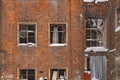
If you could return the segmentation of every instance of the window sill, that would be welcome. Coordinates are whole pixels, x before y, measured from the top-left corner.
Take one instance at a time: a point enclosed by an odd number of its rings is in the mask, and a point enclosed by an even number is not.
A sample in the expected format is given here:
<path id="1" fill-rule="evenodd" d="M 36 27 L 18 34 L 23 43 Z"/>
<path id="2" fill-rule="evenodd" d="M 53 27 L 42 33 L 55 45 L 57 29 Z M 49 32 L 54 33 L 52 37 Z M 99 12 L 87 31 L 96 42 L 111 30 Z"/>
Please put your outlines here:
<path id="1" fill-rule="evenodd" d="M 64 44 L 55 43 L 51 44 L 49 45 L 51 46 L 66 46 L 68 44 Z"/>
<path id="2" fill-rule="evenodd" d="M 32 47 L 36 45 L 37 44 L 31 43 L 27 43 L 29 44 L 23 43 L 17 45 L 21 46 L 25 46 Z"/>
<path id="3" fill-rule="evenodd" d="M 97 52 L 107 52 L 109 50 L 105 47 L 101 46 L 97 46 L 95 47 L 87 47 L 85 50 L 85 52 L 92 52 L 90 51 Z"/>

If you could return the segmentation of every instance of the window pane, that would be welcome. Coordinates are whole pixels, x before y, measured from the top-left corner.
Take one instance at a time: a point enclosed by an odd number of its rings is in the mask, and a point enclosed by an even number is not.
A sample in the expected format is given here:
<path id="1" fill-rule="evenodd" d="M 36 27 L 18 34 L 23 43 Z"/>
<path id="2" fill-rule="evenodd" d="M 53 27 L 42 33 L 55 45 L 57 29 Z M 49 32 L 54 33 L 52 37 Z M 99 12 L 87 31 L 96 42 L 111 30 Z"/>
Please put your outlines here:
<path id="1" fill-rule="evenodd" d="M 60 71 L 59 69 L 59 75 L 65 75 L 65 69 L 61 69 Z"/>
<path id="2" fill-rule="evenodd" d="M 92 30 L 91 34 L 92 38 L 91 36 L 92 39 L 97 39 L 97 31 L 96 30 Z"/>
<path id="3" fill-rule="evenodd" d="M 50 43 L 53 43 L 53 32 L 50 32 Z"/>
<path id="4" fill-rule="evenodd" d="M 20 74 L 26 74 L 26 70 L 25 69 L 21 69 L 23 70 L 20 70 Z"/>
<path id="5" fill-rule="evenodd" d="M 20 72 L 20 77 L 19 75 L 20 79 L 26 79 L 26 70 L 25 69 L 21 69 Z"/>
<path id="6" fill-rule="evenodd" d="M 32 30 L 35 31 L 35 25 L 28 25 L 28 30 Z"/>
<path id="7" fill-rule="evenodd" d="M 34 37 L 30 36 L 28 38 L 28 43 L 35 43 L 35 37 L 33 36 Z"/>
<path id="8" fill-rule="evenodd" d="M 35 36 L 35 33 L 28 33 L 28 36 Z"/>
<path id="9" fill-rule="evenodd" d="M 90 71 L 90 59 L 91 58 L 87 57 L 87 71 Z"/>
<path id="10" fill-rule="evenodd" d="M 62 26 L 58 26 L 58 31 L 64 31 L 63 27 Z"/>
<path id="11" fill-rule="evenodd" d="M 28 80 L 35 80 L 35 76 L 28 76 Z"/>
<path id="12" fill-rule="evenodd" d="M 90 41 L 87 41 L 86 43 L 87 47 L 90 47 Z"/>
<path id="13" fill-rule="evenodd" d="M 33 69 L 29 69 L 28 72 L 28 74 L 32 75 L 30 74 L 34 75 L 35 74 L 35 70 Z"/>
<path id="14" fill-rule="evenodd" d="M 50 27 L 50 31 L 53 31 L 54 27 L 52 24 Z"/>
<path id="15" fill-rule="evenodd" d="M 19 30 L 21 31 L 24 30 L 22 31 L 26 30 L 27 32 L 27 25 L 24 25 L 20 24 L 19 27 L 20 25 Z"/>
<path id="16" fill-rule="evenodd" d="M 90 39 L 90 30 L 87 30 L 87 39 Z"/>
<path id="17" fill-rule="evenodd" d="M 27 43 L 27 33 L 25 32 L 21 32 L 19 36 L 20 38 L 20 43 Z"/>
<path id="18" fill-rule="evenodd" d="M 91 47 L 95 46 L 99 46 L 97 44 L 97 41 L 91 41 L 91 46 L 90 44 Z"/>

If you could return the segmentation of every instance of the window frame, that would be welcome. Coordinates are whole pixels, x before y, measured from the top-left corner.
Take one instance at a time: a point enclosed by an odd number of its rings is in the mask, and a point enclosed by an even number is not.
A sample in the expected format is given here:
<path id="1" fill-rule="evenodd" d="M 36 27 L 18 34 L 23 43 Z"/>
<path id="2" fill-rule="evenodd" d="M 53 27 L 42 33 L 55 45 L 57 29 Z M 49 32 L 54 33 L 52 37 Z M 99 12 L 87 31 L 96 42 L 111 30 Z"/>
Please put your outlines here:
<path id="1" fill-rule="evenodd" d="M 107 45 L 106 41 L 107 37 L 106 34 L 107 36 L 107 24 L 106 26 L 107 22 L 106 19 L 102 17 L 89 17 L 85 18 L 86 22 L 85 21 L 86 33 L 86 45 L 87 49 L 89 47 L 95 47 L 106 46 Z M 86 23 L 87 25 L 87 19 L 102 19 L 103 21 L 103 26 L 102 37 L 101 35 L 102 39 L 101 42 L 102 40 L 102 44 L 100 45 L 97 44 L 96 46 L 89 46 L 91 45 L 87 46 L 87 41 L 88 41 L 92 38 L 87 39 L 87 29 L 88 31 L 87 27 Z M 100 39 L 98 40 L 96 39 L 98 38 L 94 39 L 98 44 L 98 41 L 100 41 Z M 98 28 L 98 30 L 99 30 L 99 29 Z M 97 35 L 97 34 L 96 33 L 96 35 Z"/>
<path id="2" fill-rule="evenodd" d="M 49 79 L 51 80 L 52 77 L 50 76 L 52 75 L 51 72 L 52 69 L 60 70 L 64 69 L 65 70 L 65 74 L 66 78 L 65 80 L 68 80 L 68 68 L 50 68 L 49 71 Z"/>
<path id="3" fill-rule="evenodd" d="M 27 71 L 27 75 L 26 73 L 27 77 L 27 80 L 28 80 L 28 70 L 32 69 L 31 70 L 33 69 L 34 71 L 34 79 L 36 80 L 37 78 L 37 69 L 35 68 L 18 68 L 17 72 L 18 70 L 17 75 L 18 73 L 18 80 L 20 80 L 20 74 L 21 76 L 20 71 L 20 70 L 24 70 L 23 69 Z"/>
<path id="4" fill-rule="evenodd" d="M 18 31 L 17 29 L 18 33 L 18 36 L 17 34 L 18 38 L 18 46 L 28 46 L 26 45 L 31 46 L 36 46 L 37 44 L 37 23 L 33 22 L 19 22 L 18 25 Z M 19 38 L 20 34 L 19 29 L 20 29 L 20 25 L 35 25 L 35 33 L 34 31 L 35 37 L 35 43 L 20 43 L 20 36 Z"/>
<path id="5" fill-rule="evenodd" d="M 48 32 L 49 38 L 49 43 L 48 41 L 49 46 L 66 46 L 68 41 L 68 34 L 67 30 L 68 24 L 63 22 L 51 22 L 47 25 L 49 26 Z M 49 25 L 65 25 L 65 36 L 66 36 L 65 40 L 66 38 L 65 43 L 50 43 L 51 41 L 51 36 L 50 31 L 51 33 L 50 28 L 51 26 Z"/>

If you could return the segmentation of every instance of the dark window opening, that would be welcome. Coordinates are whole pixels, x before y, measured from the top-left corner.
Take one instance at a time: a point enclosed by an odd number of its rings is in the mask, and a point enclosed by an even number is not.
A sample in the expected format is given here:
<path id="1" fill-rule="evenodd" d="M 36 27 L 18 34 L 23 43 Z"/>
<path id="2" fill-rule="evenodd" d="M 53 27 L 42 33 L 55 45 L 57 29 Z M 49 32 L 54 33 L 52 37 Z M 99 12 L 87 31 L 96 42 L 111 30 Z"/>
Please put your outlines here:
<path id="1" fill-rule="evenodd" d="M 55 43 L 66 43 L 66 24 L 50 24 L 50 44 Z"/>
<path id="2" fill-rule="evenodd" d="M 90 71 L 90 59 L 91 58 L 87 57 L 87 71 Z"/>
<path id="3" fill-rule="evenodd" d="M 86 40 L 87 42 L 86 43 L 87 47 L 102 46 L 103 44 L 103 34 L 104 24 L 103 26 L 104 20 L 103 19 L 99 19 L 89 18 L 86 20 Z"/>
<path id="4" fill-rule="evenodd" d="M 23 43 L 26 44 L 31 43 L 35 43 L 35 24 L 19 24 L 19 43 Z"/>
<path id="5" fill-rule="evenodd" d="M 66 80 L 66 69 L 51 69 L 50 72 L 50 80 Z"/>
<path id="6" fill-rule="evenodd" d="M 22 80 L 35 80 L 35 69 L 20 69 L 19 72 L 19 79 Z"/>

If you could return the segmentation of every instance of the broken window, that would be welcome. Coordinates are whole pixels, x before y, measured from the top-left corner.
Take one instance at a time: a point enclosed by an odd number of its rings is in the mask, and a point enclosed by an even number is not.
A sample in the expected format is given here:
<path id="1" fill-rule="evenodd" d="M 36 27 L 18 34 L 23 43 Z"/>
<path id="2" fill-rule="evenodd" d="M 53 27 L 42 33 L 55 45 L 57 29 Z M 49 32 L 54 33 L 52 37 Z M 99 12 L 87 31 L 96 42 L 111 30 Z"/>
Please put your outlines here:
<path id="1" fill-rule="evenodd" d="M 35 43 L 35 24 L 19 24 L 19 43 L 22 44 Z"/>
<path id="2" fill-rule="evenodd" d="M 50 44 L 61 44 L 66 43 L 66 24 L 50 24 Z"/>
<path id="3" fill-rule="evenodd" d="M 50 80 L 66 80 L 66 69 L 51 69 L 50 72 Z"/>
<path id="4" fill-rule="evenodd" d="M 87 47 L 100 46 L 104 45 L 103 44 L 103 32 L 104 24 L 104 20 L 103 19 L 99 19 L 90 18 L 86 19 L 86 40 L 87 42 L 86 43 Z"/>
<path id="5" fill-rule="evenodd" d="M 22 80 L 35 80 L 35 69 L 20 69 L 19 72 L 19 79 Z"/>

